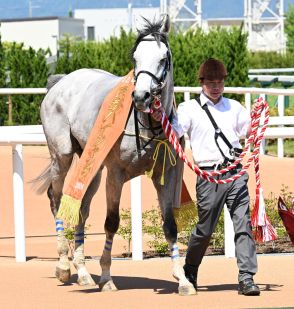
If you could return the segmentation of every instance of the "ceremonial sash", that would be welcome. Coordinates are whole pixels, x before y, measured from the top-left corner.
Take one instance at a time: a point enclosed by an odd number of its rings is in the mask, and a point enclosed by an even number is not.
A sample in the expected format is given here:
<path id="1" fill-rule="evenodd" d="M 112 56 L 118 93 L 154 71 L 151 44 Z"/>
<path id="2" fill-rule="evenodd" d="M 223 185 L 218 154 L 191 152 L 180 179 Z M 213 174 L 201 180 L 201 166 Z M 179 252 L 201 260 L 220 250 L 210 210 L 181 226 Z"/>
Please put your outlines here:
<path id="1" fill-rule="evenodd" d="M 131 94 L 134 90 L 133 75 L 133 70 L 124 76 L 117 86 L 106 96 L 99 112 L 98 116 L 92 129 L 84 150 L 64 190 L 59 210 L 57 214 L 57 218 L 62 219 L 72 225 L 77 225 L 79 221 L 79 213 L 82 199 L 89 185 L 99 169 L 104 160 L 123 131 L 127 120 L 131 105 Z"/>

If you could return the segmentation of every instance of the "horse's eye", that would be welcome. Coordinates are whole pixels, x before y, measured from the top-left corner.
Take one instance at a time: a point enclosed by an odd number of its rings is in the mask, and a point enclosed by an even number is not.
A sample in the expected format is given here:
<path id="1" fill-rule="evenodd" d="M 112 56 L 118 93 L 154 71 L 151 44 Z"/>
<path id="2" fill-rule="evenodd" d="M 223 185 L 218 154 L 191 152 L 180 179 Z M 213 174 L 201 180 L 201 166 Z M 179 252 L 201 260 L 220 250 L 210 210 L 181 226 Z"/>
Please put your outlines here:
<path id="1" fill-rule="evenodd" d="M 160 60 L 160 65 L 164 65 L 166 61 L 166 58 L 164 58 Z"/>

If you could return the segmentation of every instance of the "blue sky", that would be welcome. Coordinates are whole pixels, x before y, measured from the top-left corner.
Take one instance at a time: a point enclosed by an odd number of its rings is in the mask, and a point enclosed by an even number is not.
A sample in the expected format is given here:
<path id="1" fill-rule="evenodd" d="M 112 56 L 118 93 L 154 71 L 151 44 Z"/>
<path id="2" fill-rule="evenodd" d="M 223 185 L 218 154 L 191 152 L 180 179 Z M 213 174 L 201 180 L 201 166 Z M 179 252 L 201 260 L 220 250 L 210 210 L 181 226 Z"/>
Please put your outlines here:
<path id="1" fill-rule="evenodd" d="M 0 19 L 13 18 L 24 18 L 29 17 L 29 3 L 31 1 L 33 17 L 48 16 L 68 16 L 69 9 L 82 8 L 95 8 L 118 7 L 127 7 L 129 0 L 30 0 L 0 0 Z M 202 14 L 203 18 L 228 17 L 242 17 L 244 13 L 243 11 L 244 4 L 244 0 L 202 0 Z M 161 0 L 131 0 L 134 7 L 159 6 Z M 294 6 L 294 0 L 284 0 L 285 11 L 290 3 Z M 194 0 L 187 0 L 186 2 L 188 6 L 193 7 Z"/>

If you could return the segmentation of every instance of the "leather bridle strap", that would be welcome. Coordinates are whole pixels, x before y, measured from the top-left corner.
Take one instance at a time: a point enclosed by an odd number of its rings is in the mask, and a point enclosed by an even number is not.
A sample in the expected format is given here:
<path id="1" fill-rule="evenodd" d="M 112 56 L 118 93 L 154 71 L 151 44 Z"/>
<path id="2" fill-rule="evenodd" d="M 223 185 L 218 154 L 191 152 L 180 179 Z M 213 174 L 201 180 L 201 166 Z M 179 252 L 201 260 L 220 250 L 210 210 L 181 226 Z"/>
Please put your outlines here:
<path id="1" fill-rule="evenodd" d="M 157 83 L 159 86 L 162 80 L 162 78 L 160 79 L 155 76 L 155 75 L 150 72 L 145 70 L 142 70 L 138 72 L 136 76 L 135 74 L 135 83 L 136 83 L 138 76 L 143 73 L 148 75 L 157 82 Z"/>

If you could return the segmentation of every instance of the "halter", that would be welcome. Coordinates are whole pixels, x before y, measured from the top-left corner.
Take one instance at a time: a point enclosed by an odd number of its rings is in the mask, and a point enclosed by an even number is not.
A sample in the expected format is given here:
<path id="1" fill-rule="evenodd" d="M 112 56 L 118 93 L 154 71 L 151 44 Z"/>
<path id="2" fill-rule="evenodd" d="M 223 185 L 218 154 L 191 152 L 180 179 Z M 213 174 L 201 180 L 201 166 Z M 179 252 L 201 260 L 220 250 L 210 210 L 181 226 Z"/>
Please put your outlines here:
<path id="1" fill-rule="evenodd" d="M 149 106 L 148 118 L 149 126 L 144 125 L 138 118 L 138 111 L 134 103 L 134 98 L 133 100 L 134 116 L 136 139 L 137 151 L 140 156 L 141 150 L 145 148 L 154 138 L 159 136 L 163 131 L 161 125 L 156 126 L 154 128 L 150 114 L 151 109 L 152 111 L 152 106 L 156 105 L 157 103 L 161 101 L 161 95 L 162 91 L 166 84 L 166 78 L 171 66 L 171 57 L 169 45 L 161 40 L 159 41 L 164 44 L 167 48 L 167 56 L 165 60 L 164 67 L 161 75 L 159 78 L 149 71 L 145 70 L 141 70 L 136 75 L 134 72 L 134 85 L 136 85 L 137 80 L 140 74 L 147 74 L 153 79 L 151 80 L 156 82 L 157 86 L 154 90 L 150 91 L 151 98 Z M 141 149 L 140 141 L 139 124 L 145 129 L 152 131 L 153 136 Z M 144 37 L 141 41 L 158 41 L 154 38 L 148 38 Z"/>

